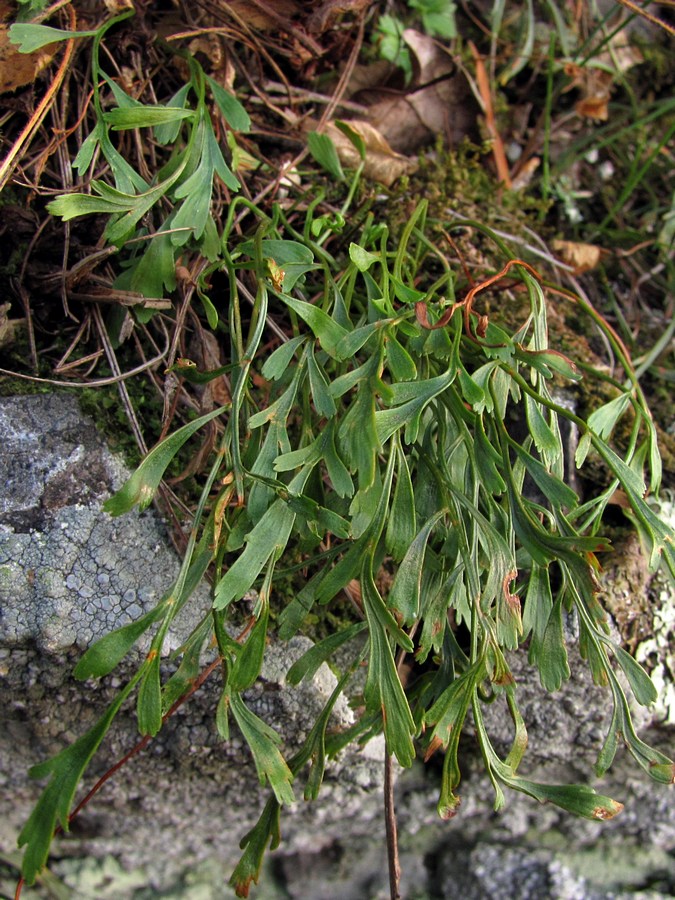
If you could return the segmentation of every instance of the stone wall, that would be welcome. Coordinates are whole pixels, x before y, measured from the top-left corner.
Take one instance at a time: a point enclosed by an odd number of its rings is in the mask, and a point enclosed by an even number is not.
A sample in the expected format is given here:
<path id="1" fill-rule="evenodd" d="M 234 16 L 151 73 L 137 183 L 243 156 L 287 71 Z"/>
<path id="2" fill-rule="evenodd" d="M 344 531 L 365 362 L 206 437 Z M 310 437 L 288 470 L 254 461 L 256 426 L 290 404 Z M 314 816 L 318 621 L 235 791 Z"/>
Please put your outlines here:
<path id="1" fill-rule="evenodd" d="M 0 501 L 0 750 L 1 761 L 0 854 L 14 859 L 17 835 L 40 789 L 26 778 L 26 769 L 62 748 L 94 722 L 124 676 L 124 670 L 100 682 L 78 683 L 69 675 L 83 648 L 97 637 L 151 607 L 170 585 L 179 567 L 162 524 L 151 511 L 111 520 L 100 504 L 124 479 L 125 471 L 70 395 L 0 398 L 0 476 L 7 489 Z M 467 900 L 653 898 L 671 896 L 675 885 L 675 823 L 670 790 L 650 782 L 624 754 L 598 789 L 627 804 L 622 815 L 607 823 L 586 822 L 512 794 L 503 813 L 492 813 L 493 793 L 467 734 L 459 814 L 446 824 L 436 817 L 437 760 L 401 774 L 396 785 L 405 899 L 458 897 Z M 264 799 L 245 746 L 235 734 L 227 744 L 217 738 L 212 721 L 219 687 L 214 677 L 179 711 L 153 743 L 110 781 L 65 836 L 55 841 L 50 868 L 74 898 L 226 898 L 233 895 L 225 883 L 238 856 L 238 841 L 256 819 Z M 297 802 L 282 819 L 282 847 L 269 858 L 257 898 L 353 899 L 388 897 L 382 802 L 382 742 L 347 752 L 330 768 L 318 803 Z M 603 692 L 593 686 L 581 661 L 571 658 L 572 679 L 557 696 L 545 695 L 522 655 L 518 660 L 519 698 L 531 735 L 525 766 L 528 775 L 556 782 L 587 781 L 604 732 Z M 291 690 L 285 685 L 285 671 L 310 643 L 298 637 L 287 645 L 271 645 L 261 680 L 246 701 L 283 736 L 287 750 L 300 743 L 336 682 L 325 665 L 310 685 Z M 133 709 L 123 710 L 86 779 L 87 785 L 138 740 Z M 178 626 L 169 643 L 175 648 L 210 602 L 204 589 Z M 497 706 L 490 723 L 497 740 L 508 741 L 508 719 Z M 672 734 L 656 727 L 647 714 L 640 723 L 665 750 Z M 336 724 L 350 724 L 353 714 L 345 697 L 336 707 Z M 45 885 L 24 893 L 24 898 L 52 896 Z M 5 868 L 0 894 L 12 891 L 10 869 Z"/>

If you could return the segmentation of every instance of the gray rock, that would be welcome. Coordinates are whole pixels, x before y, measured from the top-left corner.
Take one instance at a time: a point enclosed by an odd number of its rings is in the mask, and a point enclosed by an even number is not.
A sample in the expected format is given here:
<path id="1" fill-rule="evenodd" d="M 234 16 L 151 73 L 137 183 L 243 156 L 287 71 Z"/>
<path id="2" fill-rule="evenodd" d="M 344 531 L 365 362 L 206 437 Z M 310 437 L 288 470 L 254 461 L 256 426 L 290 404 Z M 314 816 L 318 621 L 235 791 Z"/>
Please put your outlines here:
<path id="1" fill-rule="evenodd" d="M 0 850 L 5 857 L 15 852 L 15 839 L 40 790 L 25 777 L 27 768 L 60 750 L 94 723 L 128 673 L 125 668 L 100 682 L 76 683 L 69 672 L 89 642 L 155 604 L 174 579 L 178 566 L 162 524 L 152 512 L 111 519 L 101 511 L 101 501 L 120 485 L 126 474 L 72 398 L 56 396 L 0 399 L 0 427 L 9 437 L 0 448 L 0 471 L 8 487 L 0 504 Z M 650 781 L 625 752 L 604 780 L 589 777 L 606 727 L 606 693 L 593 685 L 585 667 L 571 648 L 572 678 L 557 695 L 546 695 L 522 652 L 511 660 L 519 683 L 518 698 L 531 737 L 521 774 L 547 781 L 585 782 L 625 803 L 624 813 L 608 823 L 585 821 L 511 793 L 501 813 L 492 812 L 493 794 L 469 728 L 462 742 L 462 804 L 455 819 L 442 823 L 436 815 L 440 760 L 436 758 L 399 775 L 396 791 L 404 900 L 499 900 L 574 900 L 655 900 L 675 894 L 675 824 L 671 790 Z M 238 840 L 255 821 L 265 799 L 243 740 L 234 728 L 229 743 L 218 739 L 213 722 L 220 687 L 216 674 L 176 714 L 147 749 L 116 774 L 74 824 L 71 833 L 55 841 L 50 867 L 78 900 L 147 900 L 159 896 L 183 900 L 218 900 L 234 896 L 226 883 L 238 856 Z M 382 806 L 382 741 L 373 741 L 361 751 L 346 751 L 328 771 L 318 803 L 302 802 L 302 779 L 298 779 L 296 804 L 282 816 L 282 846 L 269 857 L 256 898 L 375 900 L 389 896 Z M 287 645 L 270 645 L 260 682 L 245 697 L 250 707 L 281 734 L 286 754 L 299 745 L 337 682 L 324 665 L 311 684 L 290 690 L 284 679 L 289 666 L 311 643 L 298 637 Z M 87 786 L 138 741 L 134 711 L 124 707 L 86 779 Z M 499 700 L 485 713 L 491 735 L 499 752 L 507 749 L 512 727 L 504 704 Z M 171 640 L 176 647 L 209 603 L 207 591 L 197 596 Z M 646 715 L 639 719 L 649 741 L 672 753 L 672 730 L 652 726 Z M 350 725 L 354 714 L 343 697 L 335 710 L 335 725 Z M 14 890 L 0 868 L 0 895 Z"/>
<path id="2" fill-rule="evenodd" d="M 3 451 L 0 457 L 0 479 L 5 491 L 0 498 L 0 524 L 12 526 L 18 533 L 40 528 L 46 515 L 63 507 L 91 501 L 104 496 L 121 473 L 121 467 L 106 450 L 104 442 L 91 421 L 83 418 L 74 397 L 56 394 L 25 397 L 5 397 L 0 400 L 0 432 L 3 436 Z"/>
<path id="3" fill-rule="evenodd" d="M 0 399 L 0 434 L 7 435 L 0 458 L 0 478 L 7 488 L 0 499 L 0 627 L 3 643 L 10 645 L 32 641 L 43 650 L 58 651 L 74 645 L 84 648 L 114 628 L 127 623 L 155 605 L 177 573 L 175 556 L 169 548 L 165 529 L 152 513 L 143 515 L 136 511 L 117 520 L 101 513 L 101 502 L 122 484 L 127 474 L 117 458 L 111 454 L 90 420 L 82 417 L 75 397 L 59 394 Z"/>
<path id="4" fill-rule="evenodd" d="M 127 666 L 100 682 L 78 683 L 69 675 L 83 648 L 102 635 L 153 607 L 177 576 L 179 561 L 169 548 L 164 526 L 151 511 L 112 519 L 100 509 L 103 501 L 128 475 L 70 396 L 55 395 L 0 399 L 0 429 L 9 436 L 0 452 L 0 469 L 7 487 L 0 509 L 0 746 L 3 798 L 0 802 L 0 845 L 4 854 L 13 854 L 18 833 L 38 795 L 39 787 L 26 780 L 27 768 L 62 749 L 95 722 L 131 669 Z M 54 841 L 54 871 L 76 886 L 77 896 L 104 897 L 99 883 L 112 869 L 120 874 L 115 898 L 167 891 L 185 897 L 192 870 L 208 869 L 216 880 L 213 897 L 234 896 L 225 883 L 240 854 L 237 842 L 256 821 L 268 793 L 260 787 L 246 744 L 234 728 L 229 742 L 218 739 L 212 722 L 220 691 L 215 676 L 181 709 L 144 752 L 118 774 L 74 823 L 72 833 Z M 296 791 L 298 800 L 284 818 L 284 848 L 291 854 L 315 855 L 346 833 L 368 835 L 379 828 L 382 743 L 375 740 L 363 752 L 349 751 L 327 774 L 320 806 L 302 802 L 302 778 Z M 286 670 L 312 643 L 301 637 L 270 647 L 260 681 L 245 697 L 249 707 L 282 735 L 286 755 L 300 746 L 337 682 L 325 664 L 310 683 L 291 690 L 285 684 Z M 123 709 L 87 779 L 87 785 L 138 741 L 134 710 Z M 206 589 L 197 595 L 168 645 L 177 647 L 210 604 Z M 355 719 L 344 696 L 335 707 L 333 725 L 346 727 Z"/>

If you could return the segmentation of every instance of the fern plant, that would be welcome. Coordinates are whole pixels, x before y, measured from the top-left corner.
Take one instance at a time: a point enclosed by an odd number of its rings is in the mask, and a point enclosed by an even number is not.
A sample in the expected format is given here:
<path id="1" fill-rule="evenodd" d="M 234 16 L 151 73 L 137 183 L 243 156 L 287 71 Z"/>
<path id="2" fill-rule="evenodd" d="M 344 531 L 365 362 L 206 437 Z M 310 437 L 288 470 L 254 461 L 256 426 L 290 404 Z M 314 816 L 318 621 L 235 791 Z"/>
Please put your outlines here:
<path id="1" fill-rule="evenodd" d="M 264 852 L 279 841 L 279 815 L 301 789 L 307 799 L 317 799 L 327 763 L 347 745 L 383 733 L 388 753 L 408 768 L 418 755 L 444 754 L 438 809 L 444 819 L 458 812 L 458 747 L 469 713 L 499 809 L 509 788 L 590 819 L 611 819 L 622 805 L 586 786 L 536 783 L 520 772 L 528 739 L 507 654 L 526 651 L 545 691 L 557 691 L 570 674 L 563 620 L 573 610 L 578 618 L 580 650 L 596 683 L 607 687 L 613 715 L 596 763 L 596 774 L 607 772 L 621 740 L 651 779 L 671 784 L 674 764 L 636 736 L 619 668 L 639 704 L 650 705 L 657 695 L 649 678 L 628 653 L 611 641 L 606 616 L 597 598 L 598 555 L 611 551 L 601 532 L 602 514 L 615 491 L 621 488 L 654 567 L 662 560 L 675 576 L 673 537 L 653 511 L 645 494 L 658 491 L 661 475 L 654 425 L 622 344 L 589 307 L 625 370 L 625 382 L 615 381 L 616 397 L 584 420 L 558 400 L 557 388 L 582 377 L 574 363 L 549 345 L 544 281 L 481 223 L 454 221 L 447 229 L 471 227 L 501 259 L 494 276 L 460 291 L 457 274 L 434 243 L 425 202 L 420 202 L 397 240 L 370 214 L 343 258 L 334 258 L 323 246 L 330 231 L 343 227 L 344 219 L 316 215 L 311 203 L 301 233 L 278 205 L 268 214 L 240 195 L 232 199 L 220 234 L 211 215 L 211 191 L 216 177 L 234 192 L 240 185 L 221 154 L 206 101 L 207 88 L 231 127 L 247 128 L 246 112 L 189 59 L 190 82 L 164 107 L 139 106 L 98 68 L 97 45 L 109 23 L 94 34 L 94 83 L 106 83 L 118 106 L 107 111 L 97 105 L 97 124 L 74 163 L 84 172 L 99 151 L 105 157 L 116 184 L 92 183 L 94 193 L 59 196 L 50 209 L 66 219 L 94 212 L 110 215 L 106 238 L 118 247 L 139 236 L 140 221 L 163 199 L 172 211 L 158 223 L 144 254 L 131 260 L 125 283 L 151 297 L 171 288 L 178 249 L 188 241 L 229 279 L 227 325 L 202 291 L 207 318 L 228 336 L 232 402 L 180 428 L 152 450 L 124 487 L 105 505 L 112 516 L 149 505 L 174 454 L 207 422 L 217 419 L 221 438 L 202 491 L 179 576 L 153 610 L 90 646 L 74 671 L 82 679 L 108 676 L 147 632 L 151 649 L 97 724 L 54 758 L 30 770 L 34 778 L 50 778 L 21 834 L 24 880 L 31 884 L 45 864 L 56 827 L 67 830 L 76 789 L 122 704 L 135 695 L 139 734 L 153 737 L 199 674 L 206 645 L 215 645 L 222 688 L 214 725 L 226 741 L 233 723 L 248 743 L 260 780 L 271 792 L 257 825 L 247 835 L 231 882 L 242 897 L 257 880 Z M 245 694 L 260 674 L 277 586 L 287 584 L 298 557 L 309 575 L 277 617 L 278 640 L 295 636 L 313 610 L 332 604 L 348 586 L 358 583 L 359 615 L 310 649 L 289 671 L 288 681 L 296 685 L 351 640 L 362 644 L 299 751 L 286 760 L 278 735 L 247 706 Z M 146 183 L 113 148 L 108 129 L 147 128 L 175 150 L 153 184 Z M 170 625 L 208 575 L 213 607 L 180 650 L 176 672 L 163 682 L 160 665 Z M 583 502 L 565 480 L 566 460 L 560 425 L 565 419 L 578 429 L 577 467 L 593 452 L 610 473 L 607 489 Z M 481 312 L 481 294 L 506 274 L 520 282 L 529 300 L 525 319 L 513 333 Z M 332 708 L 361 662 L 367 669 L 360 714 L 354 726 L 339 734 L 328 730 Z M 506 703 L 514 728 L 513 745 L 504 759 L 493 746 L 482 714 L 485 702 Z M 245 636 L 234 641 L 229 627 L 252 588 L 258 596 Z M 173 371 L 202 383 L 217 375 L 180 359 Z M 240 238 L 234 223 L 243 206 L 258 224 L 252 237 Z M 54 41 L 54 30 L 26 24 L 16 39 Z M 271 319 L 284 340 L 267 356 L 262 340 Z M 621 451 L 612 442 L 614 427 L 630 415 L 629 439 Z M 254 374 L 271 385 L 264 403 L 253 386 Z M 242 315 L 241 299 L 254 281 L 253 309 Z M 404 686 L 398 673 L 403 659 L 411 666 Z M 327 152 L 324 142 L 314 139 L 314 155 Z"/>
<path id="2" fill-rule="evenodd" d="M 154 630 L 150 649 L 140 667 L 98 724 L 69 748 L 31 772 L 51 779 L 21 835 L 27 882 L 44 866 L 56 822 L 65 828 L 76 786 L 124 699 L 136 692 L 139 733 L 155 736 L 172 704 L 188 690 L 207 640 L 217 644 L 223 690 L 214 721 L 224 740 L 233 721 L 247 741 L 261 779 L 273 792 L 257 825 L 249 835 L 232 883 L 243 896 L 257 877 L 266 846 L 277 841 L 279 814 L 303 781 L 305 798 L 317 797 L 327 760 L 345 746 L 383 731 L 388 751 L 408 767 L 418 754 L 445 753 L 438 811 L 445 818 L 457 812 L 460 774 L 457 751 L 469 710 L 499 809 L 507 787 L 594 819 L 611 818 L 622 805 L 584 785 L 540 785 L 519 772 L 527 740 L 507 655 L 524 644 L 545 690 L 557 691 L 569 675 L 563 623 L 565 612 L 577 611 L 580 648 L 596 683 L 608 686 L 614 712 L 595 770 L 606 773 L 621 739 L 650 777 L 668 784 L 674 779 L 672 762 L 637 738 L 616 666 L 622 670 L 639 704 L 656 699 L 652 681 L 625 651 L 611 642 L 605 614 L 596 597 L 597 556 L 611 548 L 599 534 L 602 511 L 619 486 L 656 565 L 660 556 L 675 571 L 672 537 L 645 500 L 644 466 L 653 488 L 660 480 L 654 430 L 638 386 L 632 383 L 585 422 L 555 399 L 554 383 L 579 379 L 577 366 L 549 345 L 544 286 L 528 263 L 508 257 L 500 273 L 456 298 L 455 274 L 425 235 L 426 203 L 420 203 L 396 246 L 391 247 L 386 226 L 368 220 L 341 273 L 317 243 L 290 233 L 281 210 L 262 218 L 254 239 L 234 245 L 228 230 L 240 201 L 234 201 L 221 246 L 230 280 L 230 347 L 233 378 L 232 403 L 180 429 L 153 450 L 121 491 L 106 504 L 113 516 L 150 503 L 164 470 L 179 447 L 207 421 L 219 417 L 223 435 L 203 491 L 180 576 L 154 610 L 99 641 L 86 652 L 75 670 L 78 678 L 103 677 L 114 669 L 146 630 Z M 301 554 L 311 575 L 279 616 L 279 639 L 294 636 L 313 607 L 331 604 L 355 578 L 359 584 L 362 617 L 314 646 L 289 672 L 291 685 L 309 676 L 339 648 L 365 631 L 367 672 L 361 718 L 346 734 L 327 733 L 332 706 L 354 672 L 347 670 L 300 751 L 287 761 L 279 749 L 280 738 L 248 708 L 243 695 L 259 675 L 269 629 L 271 596 L 290 556 Z M 159 665 L 168 628 L 205 574 L 212 572 L 213 608 L 183 648 L 177 673 L 162 684 Z M 607 490 L 583 504 L 565 480 L 560 421 L 571 420 L 580 432 L 577 466 L 593 448 L 612 475 Z M 529 314 L 513 335 L 478 312 L 480 291 L 508 272 L 522 281 L 529 297 Z M 482 716 L 483 703 L 496 694 L 506 703 L 514 725 L 514 744 L 505 759 L 493 747 Z M 259 593 L 250 629 L 242 644 L 229 637 L 228 623 L 252 587 Z M 269 316 L 287 319 L 293 330 L 271 355 L 260 359 L 261 342 Z M 239 308 L 241 274 L 254 272 L 257 290 L 251 322 L 245 330 Z M 623 457 L 609 443 L 614 424 L 629 407 L 634 417 L 631 438 Z M 273 385 L 268 401 L 259 409 L 250 383 L 255 370 Z M 414 661 L 413 675 L 404 688 L 398 675 L 397 653 Z M 516 440 L 511 424 L 515 417 L 526 424 L 527 438 Z M 384 566 L 396 575 L 385 593 L 378 575 Z M 462 626 L 469 638 L 461 642 L 452 623 Z M 421 291 L 418 275 L 433 272 Z M 536 500 L 526 481 L 540 489 Z"/>

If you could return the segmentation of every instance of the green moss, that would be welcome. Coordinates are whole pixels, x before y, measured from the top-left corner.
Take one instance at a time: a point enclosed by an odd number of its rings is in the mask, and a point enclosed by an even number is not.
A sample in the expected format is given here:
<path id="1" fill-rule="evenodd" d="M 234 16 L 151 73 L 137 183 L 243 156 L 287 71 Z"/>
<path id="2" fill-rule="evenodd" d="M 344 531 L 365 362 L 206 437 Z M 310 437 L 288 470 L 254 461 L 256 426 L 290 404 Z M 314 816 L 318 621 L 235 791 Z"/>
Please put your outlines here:
<path id="1" fill-rule="evenodd" d="M 429 236 L 434 234 L 434 221 L 437 234 L 442 238 L 440 229 L 453 221 L 452 212 L 464 219 L 474 219 L 489 227 L 498 227 L 517 235 L 525 225 L 533 226 L 550 207 L 549 201 L 544 201 L 530 190 L 512 190 L 497 188 L 499 203 L 495 202 L 496 191 L 494 175 L 490 171 L 491 150 L 487 143 L 479 146 L 466 139 L 456 148 L 448 149 L 439 140 L 433 152 L 420 157 L 418 170 L 407 179 L 401 179 L 393 192 L 389 215 L 390 224 L 396 235 L 408 220 L 408 207 L 423 197 L 429 201 L 428 221 L 431 225 Z"/>

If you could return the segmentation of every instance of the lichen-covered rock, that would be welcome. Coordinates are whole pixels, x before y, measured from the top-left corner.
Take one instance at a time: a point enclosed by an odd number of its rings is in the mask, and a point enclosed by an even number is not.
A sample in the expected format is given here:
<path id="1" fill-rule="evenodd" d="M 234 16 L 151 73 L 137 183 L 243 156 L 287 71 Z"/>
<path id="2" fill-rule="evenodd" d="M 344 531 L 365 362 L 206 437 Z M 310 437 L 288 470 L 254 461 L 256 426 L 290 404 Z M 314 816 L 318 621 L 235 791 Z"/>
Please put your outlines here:
<path id="1" fill-rule="evenodd" d="M 0 751 L 1 758 L 0 847 L 7 856 L 15 852 L 16 837 L 40 791 L 26 776 L 28 767 L 56 753 L 94 724 L 128 672 L 124 667 L 100 682 L 77 683 L 70 674 L 82 650 L 99 637 L 153 607 L 177 576 L 179 561 L 170 549 L 163 525 L 151 511 L 113 519 L 102 511 L 102 502 L 128 475 L 70 396 L 51 395 L 0 399 L 0 431 L 8 436 L 0 450 L 0 474 L 7 486 L 0 510 Z M 234 896 L 225 883 L 239 855 L 238 841 L 255 822 L 267 795 L 261 788 L 244 742 L 234 728 L 230 742 L 219 740 L 213 722 L 220 689 L 215 675 L 170 721 L 146 751 L 121 770 L 74 823 L 70 834 L 54 842 L 54 871 L 75 886 L 76 896 L 104 896 L 86 881 L 112 869 L 126 871 L 112 895 L 121 898 L 168 890 L 184 898 L 190 871 L 218 868 L 213 897 Z M 301 782 L 296 791 L 298 800 L 284 817 L 284 845 L 290 853 L 316 854 L 346 833 L 370 835 L 384 828 L 379 821 L 382 744 L 377 740 L 362 752 L 349 752 L 327 773 L 321 806 L 303 803 Z M 288 643 L 269 646 L 260 682 L 245 696 L 249 706 L 281 735 L 287 752 L 292 753 L 306 736 L 337 682 L 324 664 L 311 682 L 290 690 L 284 674 L 312 642 L 299 636 Z M 88 775 L 87 786 L 138 741 L 134 709 L 123 709 Z M 206 588 L 190 603 L 169 644 L 177 647 L 210 604 Z M 352 725 L 353 714 L 344 696 L 335 705 L 333 725 Z"/>
<path id="2" fill-rule="evenodd" d="M 127 474 L 115 455 L 111 454 L 91 421 L 82 416 L 75 397 L 59 394 L 0 398 L 0 434 L 6 435 L 0 454 L 0 481 L 6 488 L 0 499 L 0 631 L 4 645 L 32 642 L 43 650 L 60 651 L 75 645 L 81 648 L 153 607 L 170 585 L 177 572 L 176 556 L 171 552 L 163 526 L 152 513 L 143 515 L 135 511 L 118 520 L 101 513 L 102 501 L 120 486 Z"/>
<path id="3" fill-rule="evenodd" d="M 22 532 L 39 529 L 46 516 L 63 507 L 93 501 L 105 495 L 122 471 L 121 466 L 107 450 L 92 421 L 83 418 L 75 398 L 67 395 L 42 395 L 0 398 L 0 432 L 3 436 L 3 447 L 0 456 L 0 478 L 4 488 L 0 501 L 0 522 Z"/>

